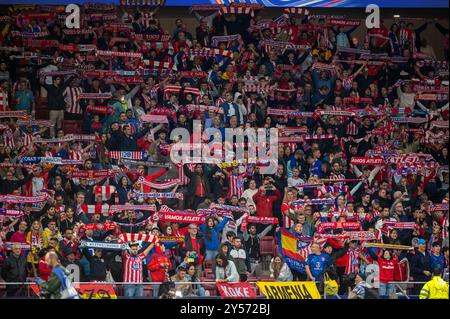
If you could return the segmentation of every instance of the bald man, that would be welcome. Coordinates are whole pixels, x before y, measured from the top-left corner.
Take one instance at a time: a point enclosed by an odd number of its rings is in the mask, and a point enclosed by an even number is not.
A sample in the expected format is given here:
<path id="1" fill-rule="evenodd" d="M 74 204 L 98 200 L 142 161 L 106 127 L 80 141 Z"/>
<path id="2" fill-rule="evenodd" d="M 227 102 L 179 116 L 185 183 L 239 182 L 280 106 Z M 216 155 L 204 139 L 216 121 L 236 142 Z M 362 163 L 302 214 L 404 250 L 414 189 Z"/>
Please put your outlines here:
<path id="1" fill-rule="evenodd" d="M 45 261 L 47 265 L 52 271 L 49 280 L 46 282 L 40 281 L 41 290 L 46 299 L 79 299 L 78 293 L 73 286 L 69 277 L 70 272 L 63 267 L 60 262 L 57 254 L 53 251 L 47 253 L 45 257 Z"/>

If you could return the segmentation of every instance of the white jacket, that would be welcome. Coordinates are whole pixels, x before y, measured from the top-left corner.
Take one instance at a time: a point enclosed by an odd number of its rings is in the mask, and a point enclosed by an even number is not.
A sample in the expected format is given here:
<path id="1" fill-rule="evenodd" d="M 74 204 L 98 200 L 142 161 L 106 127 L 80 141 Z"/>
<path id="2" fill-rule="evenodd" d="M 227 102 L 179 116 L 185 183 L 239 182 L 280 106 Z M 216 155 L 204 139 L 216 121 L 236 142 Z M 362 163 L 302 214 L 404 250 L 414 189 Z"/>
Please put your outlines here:
<path id="1" fill-rule="evenodd" d="M 293 280 L 293 276 L 291 271 L 289 267 L 288 267 L 286 263 L 284 263 L 280 271 L 279 277 L 275 279 L 278 281 L 283 281 L 288 282 Z M 269 268 L 270 268 L 270 277 L 273 278 L 274 278 L 274 271 L 273 267 L 274 259 L 272 258 Z"/>
<path id="2" fill-rule="evenodd" d="M 230 283 L 235 283 L 239 282 L 239 275 L 237 271 L 236 267 L 233 261 L 229 260 L 227 266 L 225 267 L 220 267 L 216 266 L 216 280 L 222 280 L 227 279 L 229 284 Z"/>

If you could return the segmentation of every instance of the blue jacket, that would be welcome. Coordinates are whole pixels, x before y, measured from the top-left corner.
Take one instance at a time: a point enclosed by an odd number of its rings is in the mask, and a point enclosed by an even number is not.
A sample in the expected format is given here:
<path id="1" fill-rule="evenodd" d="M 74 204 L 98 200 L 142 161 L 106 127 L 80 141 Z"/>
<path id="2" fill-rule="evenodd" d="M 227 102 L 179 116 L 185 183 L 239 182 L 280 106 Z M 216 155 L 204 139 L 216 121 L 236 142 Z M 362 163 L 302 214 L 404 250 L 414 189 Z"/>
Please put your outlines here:
<path id="1" fill-rule="evenodd" d="M 119 131 L 112 132 L 112 136 L 117 142 L 120 147 L 121 152 L 122 151 L 138 151 L 137 140 L 146 135 L 147 133 L 150 129 L 150 127 L 147 127 L 142 130 L 128 137 L 123 133 Z"/>
<path id="2" fill-rule="evenodd" d="M 320 160 L 316 160 L 315 162 L 311 164 L 310 169 L 310 174 L 312 174 L 317 175 L 320 179 L 322 176 L 322 162 Z"/>
<path id="3" fill-rule="evenodd" d="M 220 105 L 220 108 L 222 108 L 224 112 L 224 118 L 227 125 L 231 124 L 230 123 L 231 116 L 228 115 L 230 107 L 229 103 L 227 102 L 225 102 Z M 234 108 L 234 112 L 237 117 L 237 120 L 238 124 L 243 124 L 241 123 L 240 122 L 240 113 L 239 106 L 235 103 L 233 102 L 231 103 Z"/>
<path id="4" fill-rule="evenodd" d="M 203 237 L 205 241 L 205 246 L 206 250 L 210 250 L 217 251 L 220 243 L 219 234 L 223 229 L 226 224 L 229 220 L 226 216 L 221 222 L 211 229 L 211 233 L 212 233 L 211 239 L 208 240 L 206 236 L 206 230 L 207 225 L 205 224 L 201 224 L 200 227 L 201 232 L 203 233 Z"/>
<path id="5" fill-rule="evenodd" d="M 436 267 L 440 267 L 442 271 L 446 268 L 446 265 L 445 258 L 443 255 L 435 256 L 434 254 L 430 253 L 430 262 L 429 260 L 431 270 L 432 270 Z"/>

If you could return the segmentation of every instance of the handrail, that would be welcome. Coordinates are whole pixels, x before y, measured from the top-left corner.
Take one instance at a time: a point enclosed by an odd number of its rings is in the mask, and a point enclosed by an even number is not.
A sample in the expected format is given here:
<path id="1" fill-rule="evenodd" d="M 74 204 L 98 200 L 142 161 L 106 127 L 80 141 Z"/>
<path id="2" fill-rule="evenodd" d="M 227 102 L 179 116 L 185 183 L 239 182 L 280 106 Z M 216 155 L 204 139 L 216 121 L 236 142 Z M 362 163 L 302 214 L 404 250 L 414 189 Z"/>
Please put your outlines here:
<path id="1" fill-rule="evenodd" d="M 160 285 L 168 282 L 142 282 L 138 283 L 134 282 L 117 282 L 97 281 L 94 281 L 90 282 L 73 282 L 74 285 L 81 284 L 100 284 L 121 285 Z M 211 281 L 197 282 L 184 281 L 176 282 L 172 282 L 176 284 L 178 283 L 181 284 L 191 284 L 195 285 L 200 284 L 211 284 L 216 283 L 216 279 Z M 36 283 L 33 281 L 29 281 L 27 282 L 0 282 L 0 286 L 1 284 L 10 285 L 31 285 Z M 254 284 L 256 284 L 256 281 L 247 281 L 247 283 Z"/>

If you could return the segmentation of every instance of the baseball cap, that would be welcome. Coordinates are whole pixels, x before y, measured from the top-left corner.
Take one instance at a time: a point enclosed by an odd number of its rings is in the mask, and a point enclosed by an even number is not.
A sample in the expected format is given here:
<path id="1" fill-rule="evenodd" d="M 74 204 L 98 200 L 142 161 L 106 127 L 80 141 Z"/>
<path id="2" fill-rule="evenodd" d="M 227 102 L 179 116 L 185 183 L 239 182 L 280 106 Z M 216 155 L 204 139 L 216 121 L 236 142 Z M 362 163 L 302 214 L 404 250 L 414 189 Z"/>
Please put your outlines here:
<path id="1" fill-rule="evenodd" d="M 426 243 L 427 242 L 423 239 L 419 239 L 417 242 L 418 245 L 425 245 Z"/>

